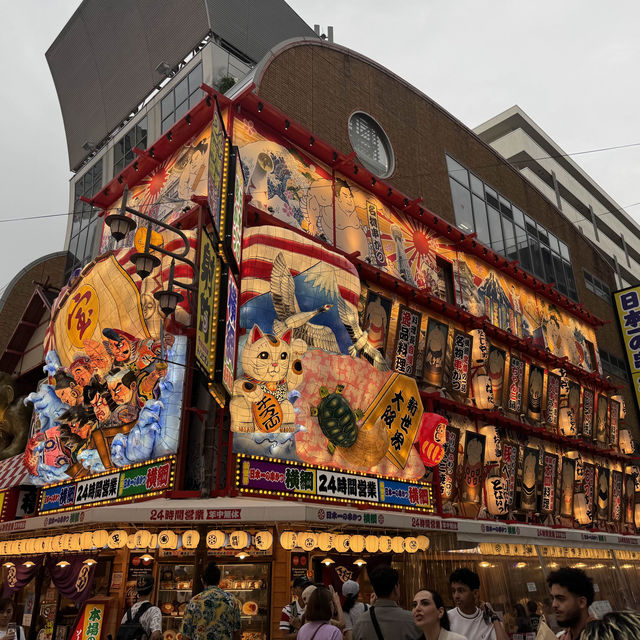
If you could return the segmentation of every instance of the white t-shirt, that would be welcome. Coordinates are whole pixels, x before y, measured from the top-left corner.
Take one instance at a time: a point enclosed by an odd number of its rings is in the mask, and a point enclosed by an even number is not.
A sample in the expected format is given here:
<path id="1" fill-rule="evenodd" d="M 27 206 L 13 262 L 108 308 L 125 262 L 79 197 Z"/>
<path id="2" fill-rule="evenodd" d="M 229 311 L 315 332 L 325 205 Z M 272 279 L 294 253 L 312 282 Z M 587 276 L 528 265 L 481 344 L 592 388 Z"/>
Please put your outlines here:
<path id="1" fill-rule="evenodd" d="M 451 631 L 460 634 L 469 640 L 496 640 L 495 630 L 493 626 L 490 622 L 485 621 L 482 611 L 477 608 L 475 614 L 469 615 L 464 614 L 457 607 L 448 611 Z"/>
<path id="2" fill-rule="evenodd" d="M 360 602 L 356 602 L 353 606 L 348 612 L 344 612 L 345 625 L 344 630 L 345 631 L 352 629 L 356 621 L 368 608 L 364 603 Z"/>

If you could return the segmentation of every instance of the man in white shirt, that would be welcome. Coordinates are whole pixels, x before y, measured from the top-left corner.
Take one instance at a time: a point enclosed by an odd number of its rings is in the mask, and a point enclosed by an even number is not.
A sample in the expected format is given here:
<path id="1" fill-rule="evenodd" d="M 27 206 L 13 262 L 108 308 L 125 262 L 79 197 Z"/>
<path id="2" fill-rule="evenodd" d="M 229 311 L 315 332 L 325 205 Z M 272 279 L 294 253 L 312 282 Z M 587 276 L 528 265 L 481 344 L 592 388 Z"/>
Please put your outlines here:
<path id="1" fill-rule="evenodd" d="M 161 640 L 162 636 L 162 614 L 158 607 L 153 605 L 149 606 L 147 605 L 144 612 L 140 618 L 140 623 L 145 632 L 146 640 Z M 134 619 L 138 611 L 143 604 L 149 602 L 151 593 L 153 591 L 154 581 L 152 575 L 146 575 L 138 578 L 137 585 L 138 601 L 131 606 L 131 618 Z M 127 620 L 127 612 L 125 612 L 121 622 L 123 625 Z"/>
<path id="2" fill-rule="evenodd" d="M 508 636 L 499 618 L 489 603 L 483 603 L 479 609 L 476 605 L 480 584 L 479 575 L 467 568 L 459 568 L 452 573 L 449 579 L 455 608 L 448 611 L 451 631 L 460 634 L 469 640 L 508 640 Z"/>

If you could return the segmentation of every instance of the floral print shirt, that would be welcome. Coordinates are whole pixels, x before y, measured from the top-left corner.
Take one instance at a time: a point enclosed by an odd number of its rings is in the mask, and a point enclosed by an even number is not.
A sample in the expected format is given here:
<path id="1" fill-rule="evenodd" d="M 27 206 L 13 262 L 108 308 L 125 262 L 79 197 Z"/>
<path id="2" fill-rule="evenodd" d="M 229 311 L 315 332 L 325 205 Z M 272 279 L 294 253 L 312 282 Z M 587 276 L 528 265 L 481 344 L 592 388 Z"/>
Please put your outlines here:
<path id="1" fill-rule="evenodd" d="M 240 630 L 241 626 L 240 610 L 236 599 L 216 586 L 212 586 L 193 597 L 186 608 L 182 623 L 181 632 L 183 640 L 231 640 L 234 632 Z"/>

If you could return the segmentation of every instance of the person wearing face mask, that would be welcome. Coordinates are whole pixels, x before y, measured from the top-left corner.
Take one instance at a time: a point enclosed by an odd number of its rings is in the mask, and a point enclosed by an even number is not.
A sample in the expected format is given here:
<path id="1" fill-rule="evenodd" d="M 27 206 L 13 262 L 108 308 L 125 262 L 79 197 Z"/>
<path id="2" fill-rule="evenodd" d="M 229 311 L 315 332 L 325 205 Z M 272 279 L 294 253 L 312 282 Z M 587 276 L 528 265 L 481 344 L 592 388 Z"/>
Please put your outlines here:
<path id="1" fill-rule="evenodd" d="M 464 636 L 450 631 L 449 618 L 444 606 L 443 600 L 439 593 L 431 590 L 423 589 L 415 594 L 412 605 L 412 613 L 415 624 L 423 634 L 415 640 L 467 640 Z"/>
<path id="2" fill-rule="evenodd" d="M 2 598 L 0 601 L 0 640 L 25 640 L 25 636 L 24 631 L 21 626 L 17 626 L 13 620 L 14 616 L 14 608 L 13 603 L 10 598 Z"/>

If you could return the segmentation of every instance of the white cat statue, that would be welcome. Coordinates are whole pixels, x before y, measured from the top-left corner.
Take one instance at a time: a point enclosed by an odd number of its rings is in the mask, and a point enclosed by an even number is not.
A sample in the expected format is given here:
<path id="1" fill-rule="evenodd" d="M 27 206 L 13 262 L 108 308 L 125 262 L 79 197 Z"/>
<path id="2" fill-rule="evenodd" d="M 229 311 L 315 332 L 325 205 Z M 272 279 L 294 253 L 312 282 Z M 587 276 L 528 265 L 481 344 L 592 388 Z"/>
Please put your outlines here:
<path id="1" fill-rule="evenodd" d="M 281 337 L 262 332 L 258 326 L 254 325 L 250 332 L 241 355 L 243 376 L 235 380 L 233 387 L 233 395 L 230 402 L 231 430 L 235 432 L 250 433 L 257 431 L 264 433 L 291 433 L 295 431 L 295 415 L 293 407 L 288 398 L 288 392 L 294 390 L 303 380 L 303 369 L 301 359 L 307 349 L 307 343 L 300 339 L 292 339 L 292 331 L 288 330 Z"/>

